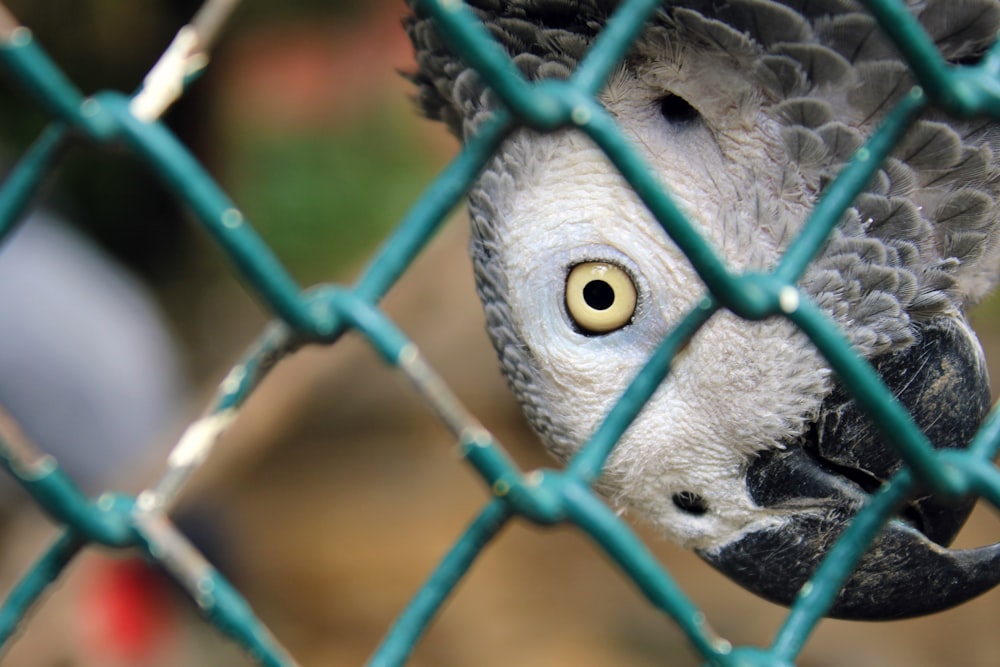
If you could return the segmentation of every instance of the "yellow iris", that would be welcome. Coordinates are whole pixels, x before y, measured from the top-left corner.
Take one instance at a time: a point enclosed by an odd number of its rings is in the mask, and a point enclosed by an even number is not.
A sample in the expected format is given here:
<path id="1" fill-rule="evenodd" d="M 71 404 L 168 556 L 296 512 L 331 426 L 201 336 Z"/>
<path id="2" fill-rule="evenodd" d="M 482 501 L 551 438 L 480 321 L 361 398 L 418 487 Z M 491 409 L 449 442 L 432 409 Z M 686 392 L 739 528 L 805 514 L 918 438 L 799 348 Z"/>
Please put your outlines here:
<path id="1" fill-rule="evenodd" d="M 573 266 L 567 278 L 565 301 L 568 313 L 577 326 L 587 333 L 602 334 L 611 332 L 621 328 L 630 322 L 635 311 L 637 300 L 637 292 L 632 280 L 628 273 L 616 265 L 603 262 L 586 262 Z"/>

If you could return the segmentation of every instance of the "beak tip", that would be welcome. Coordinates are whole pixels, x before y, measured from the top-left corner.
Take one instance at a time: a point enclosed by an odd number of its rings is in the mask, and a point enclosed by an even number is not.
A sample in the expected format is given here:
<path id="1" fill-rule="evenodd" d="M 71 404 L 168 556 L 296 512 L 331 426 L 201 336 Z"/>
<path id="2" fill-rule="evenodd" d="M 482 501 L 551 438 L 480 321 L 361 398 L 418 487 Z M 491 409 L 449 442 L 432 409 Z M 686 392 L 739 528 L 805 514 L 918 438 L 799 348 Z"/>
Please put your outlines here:
<path id="1" fill-rule="evenodd" d="M 935 613 L 963 603 L 995 587 L 1000 581 L 1000 543 L 971 550 L 950 550 L 933 543 L 919 532 L 899 522 L 891 522 L 865 553 L 825 614 L 830 617 L 851 620 L 896 620 Z M 827 517 L 794 516 L 788 526 L 748 533 L 741 538 L 718 549 L 698 553 L 701 557 L 742 586 L 763 597 L 779 604 L 790 606 L 841 532 L 849 517 L 831 520 Z"/>

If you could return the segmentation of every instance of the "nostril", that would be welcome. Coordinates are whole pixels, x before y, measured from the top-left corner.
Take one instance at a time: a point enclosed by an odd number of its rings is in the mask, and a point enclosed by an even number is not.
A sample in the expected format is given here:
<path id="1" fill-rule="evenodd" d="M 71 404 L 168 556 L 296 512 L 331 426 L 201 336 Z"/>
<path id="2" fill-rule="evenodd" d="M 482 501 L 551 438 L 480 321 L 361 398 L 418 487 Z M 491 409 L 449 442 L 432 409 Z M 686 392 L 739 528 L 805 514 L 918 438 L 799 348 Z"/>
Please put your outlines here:
<path id="1" fill-rule="evenodd" d="M 660 112 L 663 118 L 671 123 L 678 124 L 686 124 L 697 120 L 700 116 L 699 112 L 685 99 L 677 95 L 672 94 L 668 94 L 660 99 Z"/>
<path id="2" fill-rule="evenodd" d="M 676 507 L 685 512 L 694 516 L 700 516 L 704 514 L 709 510 L 706 502 L 702 496 L 693 492 L 687 491 L 682 491 L 672 495 L 672 500 Z"/>

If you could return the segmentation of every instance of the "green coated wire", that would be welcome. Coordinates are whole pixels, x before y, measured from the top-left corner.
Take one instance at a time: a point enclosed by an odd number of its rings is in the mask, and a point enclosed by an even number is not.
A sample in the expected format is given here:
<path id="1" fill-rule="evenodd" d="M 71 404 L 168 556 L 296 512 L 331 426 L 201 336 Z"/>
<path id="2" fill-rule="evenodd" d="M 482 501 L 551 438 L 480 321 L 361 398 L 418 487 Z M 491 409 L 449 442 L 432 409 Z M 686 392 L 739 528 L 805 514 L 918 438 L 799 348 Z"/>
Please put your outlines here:
<path id="1" fill-rule="evenodd" d="M 424 0 L 421 4 L 452 49 L 477 70 L 503 103 L 428 187 L 351 286 L 300 287 L 242 213 L 173 134 L 157 120 L 133 116 L 130 96 L 110 90 L 85 98 L 0 3 L 0 64 L 50 118 L 50 124 L 0 185 L 0 242 L 13 231 L 70 145 L 69 138 L 84 137 L 88 150 L 122 149 L 138 157 L 195 216 L 228 257 L 248 288 L 276 318 L 226 377 L 209 409 L 175 448 L 160 482 L 136 497 L 106 493 L 95 500 L 85 497 L 54 461 L 11 439 L 0 422 L 1 462 L 64 531 L 13 588 L 0 609 L 0 648 L 6 645 L 29 612 L 80 550 L 93 544 L 136 550 L 172 574 L 201 606 L 207 620 L 267 667 L 294 667 L 295 663 L 240 596 L 175 529 L 166 514 L 175 496 L 270 369 L 308 343 L 333 343 L 348 329 L 361 335 L 388 365 L 395 366 L 455 436 L 460 453 L 485 484 L 491 498 L 394 621 L 368 664 L 377 667 L 402 666 L 480 555 L 514 517 L 544 525 L 568 523 L 585 533 L 662 613 L 676 624 L 708 665 L 786 667 L 796 659 L 853 568 L 901 501 L 918 485 L 947 496 L 976 495 L 1000 508 L 1000 473 L 991 461 L 1000 449 L 1000 407 L 994 407 L 967 450 L 935 450 L 866 361 L 860 358 L 832 320 L 794 287 L 850 205 L 917 116 L 931 104 L 962 117 L 981 113 L 1000 120 L 1000 45 L 994 46 L 978 65 L 950 66 L 901 0 L 869 0 L 865 2 L 910 65 L 919 84 L 906 94 L 825 190 L 805 226 L 770 273 L 740 275 L 731 271 L 670 196 L 595 96 L 661 1 L 624 0 L 567 81 L 527 81 L 468 7 L 456 0 Z M 521 471 L 501 444 L 472 417 L 378 304 L 440 228 L 504 140 L 520 125 L 544 131 L 571 126 L 588 135 L 604 152 L 686 256 L 707 287 L 707 294 L 666 336 L 578 454 L 561 470 Z M 800 592 L 770 647 L 734 646 L 712 631 L 707 619 L 628 526 L 602 501 L 592 487 L 619 439 L 669 373 L 672 362 L 698 330 L 723 307 L 749 319 L 785 316 L 811 339 L 847 388 L 908 464 L 862 508 Z"/>
<path id="2" fill-rule="evenodd" d="M 15 229 L 23 214 L 43 183 L 44 177 L 54 169 L 65 146 L 68 135 L 66 126 L 61 123 L 54 123 L 44 131 L 15 166 L 4 182 L 4 186 L 0 193 L 0 243 Z"/>
<path id="3" fill-rule="evenodd" d="M 694 334 L 720 308 L 711 297 L 705 297 L 691 310 L 660 344 L 641 371 L 636 376 L 587 443 L 568 464 L 567 470 L 592 484 L 596 480 L 613 448 L 622 434 L 636 417 L 668 374 L 673 360 Z"/>
<path id="4" fill-rule="evenodd" d="M 486 546 L 495 538 L 512 514 L 508 505 L 500 500 L 491 501 L 469 526 L 404 610 L 398 616 L 384 639 L 368 663 L 369 667 L 387 667 L 403 664 L 409 656 L 423 633 Z"/>
<path id="5" fill-rule="evenodd" d="M 8 594 L 3 606 L 0 610 L 0 646 L 6 645 L 42 595 L 49 590 L 73 559 L 86 544 L 86 540 L 72 529 L 65 529 L 42 556 L 38 558 L 30 569 Z"/>

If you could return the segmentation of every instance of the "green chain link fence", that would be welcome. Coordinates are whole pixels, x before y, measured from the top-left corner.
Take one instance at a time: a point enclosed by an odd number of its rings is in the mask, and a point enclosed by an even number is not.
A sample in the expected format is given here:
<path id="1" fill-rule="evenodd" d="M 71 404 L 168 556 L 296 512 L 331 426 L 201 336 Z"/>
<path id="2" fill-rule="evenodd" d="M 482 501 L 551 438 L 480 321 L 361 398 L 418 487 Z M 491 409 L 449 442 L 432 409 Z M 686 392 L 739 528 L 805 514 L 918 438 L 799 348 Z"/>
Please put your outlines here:
<path id="1" fill-rule="evenodd" d="M 594 96 L 661 1 L 625 0 L 568 81 L 526 82 L 473 14 L 458 0 L 428 0 L 422 3 L 452 47 L 486 79 L 510 109 L 495 115 L 421 196 L 352 286 L 322 285 L 303 290 L 257 235 L 243 214 L 158 118 L 207 63 L 207 50 L 236 0 L 208 0 L 189 25 L 184 27 L 135 96 L 110 91 L 84 97 L 45 55 L 30 33 L 0 3 L 0 62 L 52 120 L 48 127 L 22 157 L 0 189 L 0 242 L 15 228 L 47 174 L 53 170 L 71 139 L 82 137 L 98 148 L 123 147 L 146 163 L 212 235 L 249 286 L 277 317 L 223 382 L 209 410 L 188 428 L 170 455 L 160 481 L 136 496 L 110 493 L 87 499 L 52 459 L 24 439 L 9 420 L 0 419 L 0 451 L 5 467 L 64 531 L 8 595 L 0 613 L 0 643 L 7 643 L 29 610 L 81 550 L 89 545 L 138 550 L 181 583 L 214 626 L 231 637 L 263 665 L 286 667 L 296 664 L 230 585 L 172 524 L 168 512 L 192 472 L 203 462 L 252 391 L 275 364 L 305 344 L 332 344 L 347 330 L 358 330 L 387 363 L 397 368 L 458 439 L 465 459 L 485 481 L 493 496 L 398 617 L 368 664 L 403 665 L 426 628 L 491 539 L 515 516 L 544 525 L 569 523 L 586 533 L 657 607 L 672 618 L 706 662 L 715 665 L 791 665 L 869 544 L 917 484 L 944 496 L 977 495 L 1000 508 L 1000 473 L 991 462 L 1000 446 L 1000 409 L 993 410 L 966 451 L 936 450 L 831 320 L 794 285 L 843 214 L 917 115 L 930 104 L 958 116 L 986 115 L 1000 121 L 1000 46 L 992 48 L 978 65 L 949 66 L 901 0 L 865 1 L 910 65 L 919 83 L 896 107 L 825 192 L 806 225 L 773 272 L 736 276 L 713 252 L 660 187 Z M 522 472 L 428 365 L 415 346 L 378 307 L 378 302 L 418 255 L 503 140 L 520 123 L 545 131 L 575 125 L 604 150 L 690 260 L 711 291 L 663 341 L 587 444 L 564 470 Z M 722 307 L 753 320 L 777 315 L 790 319 L 808 335 L 908 465 L 876 493 L 836 543 L 801 592 L 769 647 L 737 646 L 714 634 L 703 615 L 630 529 L 590 488 L 618 439 L 668 373 L 672 359 L 700 326 Z"/>

